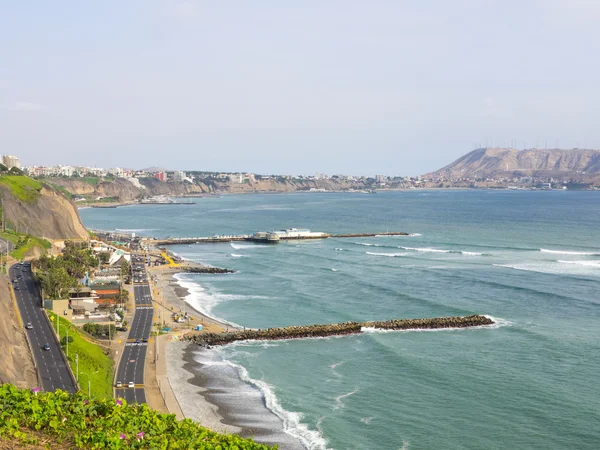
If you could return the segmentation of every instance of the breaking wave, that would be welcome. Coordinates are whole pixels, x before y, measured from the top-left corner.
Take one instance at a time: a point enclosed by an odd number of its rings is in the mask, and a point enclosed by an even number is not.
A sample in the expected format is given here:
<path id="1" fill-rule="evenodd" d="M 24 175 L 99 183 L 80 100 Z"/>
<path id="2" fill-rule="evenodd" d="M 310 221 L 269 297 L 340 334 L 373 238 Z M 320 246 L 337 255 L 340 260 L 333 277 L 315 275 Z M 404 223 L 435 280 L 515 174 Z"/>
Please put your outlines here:
<path id="1" fill-rule="evenodd" d="M 380 253 L 370 252 L 366 252 L 367 255 L 377 256 L 394 257 L 406 256 L 408 254 L 406 253 Z"/>
<path id="2" fill-rule="evenodd" d="M 230 243 L 231 247 L 237 250 L 242 249 L 257 249 L 270 247 L 267 245 L 245 244 L 240 244 Z"/>
<path id="3" fill-rule="evenodd" d="M 428 247 L 422 248 L 415 248 L 398 246 L 399 250 L 400 249 L 412 251 L 432 253 L 441 253 L 458 254 L 462 254 L 468 256 L 482 256 L 483 254 L 478 252 L 474 252 L 457 250 L 449 250 L 432 248 Z"/>
<path id="4" fill-rule="evenodd" d="M 600 261 L 588 261 L 582 260 L 584 261 L 580 261 L 570 260 L 572 261 L 566 260 L 559 260 L 556 262 L 564 264 L 571 264 L 589 267 L 595 267 L 600 268 Z"/>
<path id="5" fill-rule="evenodd" d="M 541 252 L 555 254 L 569 255 L 586 256 L 596 256 L 600 255 L 600 253 L 598 252 L 582 252 L 574 251 L 558 250 L 554 250 L 542 248 L 538 250 Z"/>

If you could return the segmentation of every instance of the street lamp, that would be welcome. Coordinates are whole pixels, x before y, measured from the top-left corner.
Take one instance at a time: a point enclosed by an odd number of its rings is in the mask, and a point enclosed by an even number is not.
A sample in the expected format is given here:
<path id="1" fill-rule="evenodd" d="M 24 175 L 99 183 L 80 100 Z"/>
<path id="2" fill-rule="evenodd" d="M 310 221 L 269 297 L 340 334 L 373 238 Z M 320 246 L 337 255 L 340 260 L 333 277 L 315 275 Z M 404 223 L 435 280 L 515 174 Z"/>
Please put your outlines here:
<path id="1" fill-rule="evenodd" d="M 92 398 L 91 397 L 91 375 L 96 374 L 100 371 L 96 371 L 90 374 L 82 372 L 81 373 L 82 375 L 86 375 L 88 378 L 88 397 Z"/>

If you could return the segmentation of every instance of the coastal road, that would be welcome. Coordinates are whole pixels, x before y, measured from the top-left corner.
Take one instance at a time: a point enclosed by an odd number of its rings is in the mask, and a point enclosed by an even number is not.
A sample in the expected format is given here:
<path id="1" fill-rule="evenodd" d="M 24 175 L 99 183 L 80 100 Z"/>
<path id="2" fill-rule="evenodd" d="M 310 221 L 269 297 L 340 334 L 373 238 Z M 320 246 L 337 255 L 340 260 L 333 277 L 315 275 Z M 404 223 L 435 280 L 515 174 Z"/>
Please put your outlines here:
<path id="1" fill-rule="evenodd" d="M 146 283 L 134 284 L 134 289 L 135 311 L 127 341 L 125 345 L 117 372 L 117 381 L 122 383 L 124 387 L 115 390 L 116 396 L 121 397 L 126 399 L 128 403 L 146 403 L 146 399 L 144 387 L 144 368 L 148 342 L 153 323 L 153 307 L 151 299 L 151 291 L 150 286 Z M 135 388 L 129 388 L 128 385 L 131 381 L 135 384 Z"/>
<path id="2" fill-rule="evenodd" d="M 54 391 L 58 389 L 72 393 L 77 391 L 75 383 L 70 373 L 64 356 L 42 309 L 42 300 L 32 275 L 30 265 L 26 263 L 22 265 L 16 265 L 10 268 L 9 274 L 15 293 L 17 303 L 24 325 L 31 323 L 32 329 L 25 329 L 33 353 L 33 357 L 41 378 L 41 387 L 43 391 Z M 49 345 L 49 350 L 43 350 L 45 343 Z"/>

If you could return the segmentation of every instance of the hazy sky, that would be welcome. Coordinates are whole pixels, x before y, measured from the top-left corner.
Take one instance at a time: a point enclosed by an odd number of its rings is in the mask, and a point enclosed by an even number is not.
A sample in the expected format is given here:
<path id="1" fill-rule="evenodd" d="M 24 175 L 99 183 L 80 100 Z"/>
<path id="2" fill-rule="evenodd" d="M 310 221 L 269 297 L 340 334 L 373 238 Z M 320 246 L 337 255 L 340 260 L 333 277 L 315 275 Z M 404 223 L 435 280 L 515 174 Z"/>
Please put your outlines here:
<path id="1" fill-rule="evenodd" d="M 431 0 L 409 1 L 247 0 L 243 1 L 93 0 L 0 0 L 0 153 L 17 154 L 24 164 L 53 165 L 58 164 L 210 170 L 292 174 L 326 173 L 412 175 L 438 169 L 479 145 L 505 145 L 516 139 L 517 147 L 540 145 L 567 147 L 600 147 L 600 0 Z"/>

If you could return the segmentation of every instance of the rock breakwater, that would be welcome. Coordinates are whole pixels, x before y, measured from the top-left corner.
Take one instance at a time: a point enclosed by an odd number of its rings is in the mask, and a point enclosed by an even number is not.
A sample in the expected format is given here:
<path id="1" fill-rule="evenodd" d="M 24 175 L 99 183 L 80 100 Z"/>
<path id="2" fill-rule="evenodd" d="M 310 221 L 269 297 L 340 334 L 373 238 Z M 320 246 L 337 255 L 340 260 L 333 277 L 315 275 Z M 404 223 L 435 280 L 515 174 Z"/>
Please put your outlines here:
<path id="1" fill-rule="evenodd" d="M 235 273 L 235 271 L 230 269 L 224 268 L 205 266 L 207 267 L 183 267 L 181 270 L 188 273 L 201 273 L 218 274 L 231 273 Z"/>
<path id="2" fill-rule="evenodd" d="M 357 322 L 347 322 L 335 324 L 329 324 L 261 329 L 247 329 L 221 333 L 191 333 L 184 335 L 183 340 L 190 341 L 202 346 L 209 346 L 224 345 L 235 342 L 250 340 L 277 340 L 337 336 L 361 333 L 363 328 L 370 328 L 392 330 L 462 328 L 491 325 L 495 322 L 485 316 L 479 315 L 466 316 L 414 319 L 402 319 L 385 321 Z"/>

